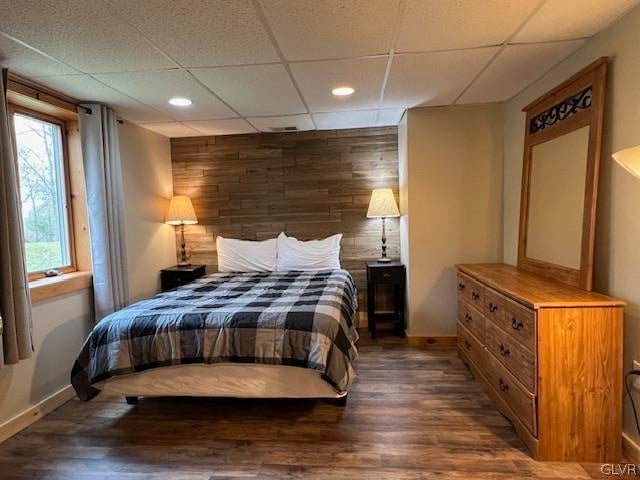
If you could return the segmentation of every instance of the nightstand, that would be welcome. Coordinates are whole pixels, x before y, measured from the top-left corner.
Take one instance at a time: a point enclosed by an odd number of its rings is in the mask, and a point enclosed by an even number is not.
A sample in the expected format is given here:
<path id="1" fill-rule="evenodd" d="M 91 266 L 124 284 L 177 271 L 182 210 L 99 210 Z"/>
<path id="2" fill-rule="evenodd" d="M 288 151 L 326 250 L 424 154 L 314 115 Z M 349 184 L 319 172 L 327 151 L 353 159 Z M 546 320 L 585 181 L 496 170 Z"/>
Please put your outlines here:
<path id="1" fill-rule="evenodd" d="M 161 270 L 161 285 L 163 291 L 167 291 L 189 283 L 205 275 L 205 269 L 206 265 L 190 265 L 188 266 L 175 266 L 164 269 Z"/>
<path id="2" fill-rule="evenodd" d="M 405 302 L 406 280 L 405 267 L 400 261 L 393 261 L 384 263 L 376 261 L 366 261 L 367 277 L 367 290 L 368 318 L 369 330 L 371 331 L 372 339 L 376 337 L 376 325 L 378 321 L 392 321 L 395 325 L 395 331 L 398 336 L 403 337 L 405 329 Z M 394 304 L 393 312 L 389 313 L 376 313 L 375 298 L 376 300 L 376 288 L 382 285 L 389 285 L 393 290 Z"/>

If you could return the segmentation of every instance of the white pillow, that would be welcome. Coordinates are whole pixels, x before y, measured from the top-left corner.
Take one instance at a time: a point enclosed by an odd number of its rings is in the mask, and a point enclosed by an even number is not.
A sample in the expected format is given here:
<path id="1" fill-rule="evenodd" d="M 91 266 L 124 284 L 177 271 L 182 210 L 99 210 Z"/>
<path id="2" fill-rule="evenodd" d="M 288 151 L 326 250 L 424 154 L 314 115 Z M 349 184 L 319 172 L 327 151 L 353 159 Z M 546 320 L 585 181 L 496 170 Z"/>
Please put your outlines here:
<path id="1" fill-rule="evenodd" d="M 277 239 L 277 271 L 304 270 L 302 271 L 329 269 L 340 269 L 340 264 L 339 257 L 342 234 L 337 234 L 322 240 L 300 241 L 293 237 L 288 237 L 282 232 Z"/>
<path id="2" fill-rule="evenodd" d="M 276 271 L 277 241 L 275 238 L 262 241 L 250 241 L 224 238 L 219 235 L 216 239 L 216 244 L 218 259 L 218 270 L 221 272 L 237 272 Z"/>

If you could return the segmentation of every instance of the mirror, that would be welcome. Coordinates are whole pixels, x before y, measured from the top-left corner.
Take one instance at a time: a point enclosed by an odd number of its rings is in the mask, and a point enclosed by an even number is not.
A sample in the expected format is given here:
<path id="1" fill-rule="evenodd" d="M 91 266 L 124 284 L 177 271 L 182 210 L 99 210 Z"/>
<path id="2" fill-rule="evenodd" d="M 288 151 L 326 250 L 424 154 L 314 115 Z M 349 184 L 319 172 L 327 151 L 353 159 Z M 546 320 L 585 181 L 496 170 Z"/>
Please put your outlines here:
<path id="1" fill-rule="evenodd" d="M 518 268 L 587 290 L 591 290 L 597 191 L 604 105 L 604 91 L 608 59 L 601 58 L 523 109 L 526 115 L 518 261 Z"/>
<path id="2" fill-rule="evenodd" d="M 529 182 L 529 200 L 527 257 L 575 269 L 580 269 L 582 233 L 589 139 L 589 127 L 587 126 L 532 147 L 531 156 L 531 170 Z"/>

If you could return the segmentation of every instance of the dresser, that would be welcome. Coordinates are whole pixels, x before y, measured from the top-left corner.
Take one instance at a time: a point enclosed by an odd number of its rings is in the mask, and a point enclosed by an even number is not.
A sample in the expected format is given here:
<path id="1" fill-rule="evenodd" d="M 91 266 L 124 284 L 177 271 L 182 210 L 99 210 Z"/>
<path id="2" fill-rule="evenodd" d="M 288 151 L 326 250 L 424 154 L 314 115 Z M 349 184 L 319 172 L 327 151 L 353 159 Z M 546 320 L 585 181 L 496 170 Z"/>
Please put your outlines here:
<path id="1" fill-rule="evenodd" d="M 505 264 L 457 264 L 458 318 L 458 348 L 460 356 L 484 387 L 502 414 L 510 420 L 535 459 L 547 461 L 596 462 L 615 462 L 620 460 L 622 445 L 622 403 L 623 373 L 622 368 L 623 302 L 619 300 L 552 281 Z"/>

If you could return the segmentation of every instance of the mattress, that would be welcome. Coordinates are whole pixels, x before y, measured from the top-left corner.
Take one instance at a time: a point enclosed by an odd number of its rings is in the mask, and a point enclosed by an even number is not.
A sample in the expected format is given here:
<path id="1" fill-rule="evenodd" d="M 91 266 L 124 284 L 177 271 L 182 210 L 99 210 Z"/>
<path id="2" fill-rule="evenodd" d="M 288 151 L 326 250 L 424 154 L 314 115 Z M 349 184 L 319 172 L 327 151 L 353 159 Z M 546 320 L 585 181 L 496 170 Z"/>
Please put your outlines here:
<path id="1" fill-rule="evenodd" d="M 215 364 L 209 365 L 194 364 L 190 365 L 179 365 L 111 378 L 93 386 L 108 395 L 143 396 L 182 396 L 215 397 L 270 398 L 339 398 L 345 394 L 338 394 L 327 382 L 322 380 L 319 373 L 305 368 L 277 365 L 243 364 Z"/>
<path id="2" fill-rule="evenodd" d="M 266 368 L 257 370 L 256 366 L 275 366 L 295 368 L 281 372 L 311 371 L 306 376 L 313 379 L 320 378 L 336 394 L 345 394 L 355 377 L 353 363 L 357 358 L 355 318 L 357 307 L 357 294 L 352 276 L 345 269 L 320 271 L 225 273 L 212 274 L 179 288 L 136 303 L 110 315 L 96 325 L 85 342 L 71 372 L 71 382 L 80 399 L 89 400 L 101 392 L 97 385 L 134 376 L 141 379 L 147 378 L 146 371 L 153 378 L 159 378 L 176 367 L 211 367 L 231 364 L 247 372 L 242 378 L 264 375 Z M 206 395 L 246 396 L 241 389 L 213 393 L 208 387 L 203 390 Z M 182 390 L 174 390 L 174 395 L 190 395 L 188 382 L 181 378 Z M 273 396 L 283 396 L 276 379 Z M 193 379 L 201 380 L 202 374 Z"/>

